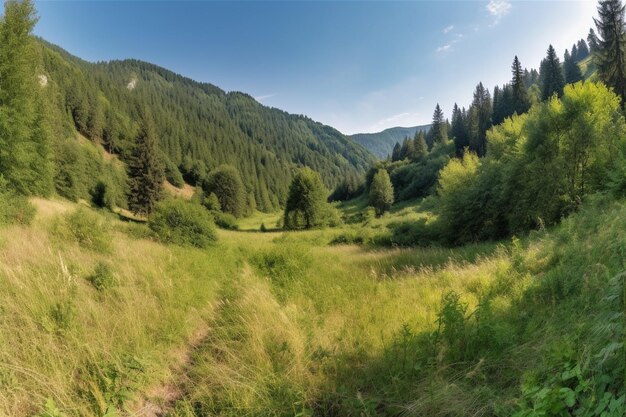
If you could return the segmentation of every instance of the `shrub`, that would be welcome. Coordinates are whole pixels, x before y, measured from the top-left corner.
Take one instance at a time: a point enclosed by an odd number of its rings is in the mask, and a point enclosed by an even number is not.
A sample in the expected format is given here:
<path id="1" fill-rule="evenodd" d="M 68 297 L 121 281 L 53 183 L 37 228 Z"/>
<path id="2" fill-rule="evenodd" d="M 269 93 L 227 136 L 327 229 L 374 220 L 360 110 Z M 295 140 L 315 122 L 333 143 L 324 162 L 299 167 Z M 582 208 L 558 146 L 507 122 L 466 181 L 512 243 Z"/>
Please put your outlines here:
<path id="1" fill-rule="evenodd" d="M 213 211 L 212 213 L 214 220 L 215 224 L 219 227 L 223 229 L 230 230 L 238 230 L 239 228 L 237 223 L 237 219 L 233 215 L 229 213 L 225 213 L 218 211 Z"/>
<path id="2" fill-rule="evenodd" d="M 23 225 L 30 224 L 35 215 L 36 211 L 35 207 L 29 202 L 27 198 L 10 191 L 0 191 L 0 225 L 15 224 L 21 224 Z"/>
<path id="3" fill-rule="evenodd" d="M 171 199 L 160 203 L 151 217 L 148 224 L 150 229 L 154 231 L 159 240 L 168 243 L 177 244 L 183 246 L 192 246 L 202 248 L 206 248 L 217 240 L 214 224 L 210 214 L 202 206 L 176 199 Z"/>
<path id="4" fill-rule="evenodd" d="M 260 227 L 259 231 L 260 229 L 260 232 L 267 232 L 267 228 L 264 223 L 261 223 Z"/>
<path id="5" fill-rule="evenodd" d="M 86 208 L 80 207 L 74 211 L 65 215 L 53 225 L 53 233 L 63 240 L 72 240 L 89 249 L 100 252 L 107 252 L 111 250 L 111 237 L 103 217 Z"/>
<path id="6" fill-rule="evenodd" d="M 87 277 L 87 280 L 99 291 L 104 291 L 111 288 L 115 285 L 115 278 L 113 274 L 109 265 L 103 262 L 99 262 L 97 265 L 93 274 Z"/>

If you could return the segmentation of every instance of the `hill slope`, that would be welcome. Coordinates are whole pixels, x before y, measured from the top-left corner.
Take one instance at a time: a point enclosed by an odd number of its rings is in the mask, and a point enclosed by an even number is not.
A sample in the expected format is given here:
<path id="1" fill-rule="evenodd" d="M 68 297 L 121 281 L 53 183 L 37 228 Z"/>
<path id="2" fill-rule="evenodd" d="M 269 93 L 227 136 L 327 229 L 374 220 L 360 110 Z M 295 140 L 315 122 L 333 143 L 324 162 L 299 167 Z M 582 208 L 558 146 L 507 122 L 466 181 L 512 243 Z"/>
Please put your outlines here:
<path id="1" fill-rule="evenodd" d="M 284 200 L 293 171 L 300 166 L 307 166 L 319 172 L 328 187 L 332 187 L 346 175 L 363 173 L 374 159 L 369 152 L 338 131 L 301 115 L 293 115 L 277 109 L 265 107 L 246 94 L 237 92 L 228 93 L 213 85 L 194 81 L 152 64 L 135 60 L 116 61 L 92 64 L 75 57 L 56 46 L 40 41 L 43 56 L 42 71 L 46 79 L 46 88 L 53 90 L 53 104 L 60 120 L 56 124 L 65 128 L 65 135 L 74 128 L 94 141 L 100 141 L 124 159 L 128 157 L 135 136 L 137 115 L 141 108 L 147 107 L 154 119 L 169 171 L 180 170 L 186 180 L 193 183 L 220 164 L 231 164 L 239 169 L 251 200 L 262 210 L 276 210 Z"/>
<path id="2" fill-rule="evenodd" d="M 390 155 L 396 142 L 402 142 L 407 136 L 412 137 L 419 131 L 427 131 L 430 127 L 430 125 L 420 125 L 422 126 L 406 127 L 396 127 L 387 129 L 377 133 L 363 133 L 355 134 L 350 136 L 353 140 L 367 149 L 373 154 L 380 159 L 383 159 Z"/>

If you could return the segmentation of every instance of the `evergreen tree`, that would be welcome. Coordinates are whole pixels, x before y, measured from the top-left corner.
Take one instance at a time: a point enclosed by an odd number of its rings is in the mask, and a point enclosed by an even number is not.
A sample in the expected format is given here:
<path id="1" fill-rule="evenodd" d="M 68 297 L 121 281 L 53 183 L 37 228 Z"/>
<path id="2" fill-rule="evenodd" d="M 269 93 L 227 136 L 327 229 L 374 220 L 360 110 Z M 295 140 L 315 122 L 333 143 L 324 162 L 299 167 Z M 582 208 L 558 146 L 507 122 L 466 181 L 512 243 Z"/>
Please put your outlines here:
<path id="1" fill-rule="evenodd" d="M 578 57 L 579 53 L 578 48 L 576 44 L 573 44 L 572 48 L 571 57 L 575 60 L 573 61 L 578 61 Z"/>
<path id="2" fill-rule="evenodd" d="M 160 158 L 160 150 L 158 149 L 156 133 L 154 123 L 150 114 L 144 110 L 140 124 L 140 128 L 128 166 L 129 194 L 128 200 L 130 209 L 133 213 L 143 215 L 148 215 L 152 213 L 162 196 L 162 189 L 165 178 L 163 162 Z"/>
<path id="3" fill-rule="evenodd" d="M 460 157 L 463 153 L 465 148 L 469 146 L 469 136 L 467 128 L 467 122 L 466 118 L 465 109 L 461 110 L 455 102 L 453 109 L 452 115 L 451 132 L 453 140 L 455 145 L 456 155 Z"/>
<path id="4" fill-rule="evenodd" d="M 590 53 L 589 47 L 584 39 L 580 39 L 577 44 L 578 49 L 578 53 L 576 57 L 575 58 L 578 62 L 588 57 Z M 572 53 L 573 58 L 574 54 Z"/>
<path id="5" fill-rule="evenodd" d="M 598 72 L 599 79 L 614 90 L 617 95 L 622 99 L 622 107 L 624 107 L 624 99 L 626 95 L 626 35 L 624 26 L 626 22 L 624 18 L 626 7 L 622 4 L 621 0 L 600 0 L 598 8 L 599 19 L 593 18 L 599 33 L 598 45 L 594 57 Z"/>
<path id="6" fill-rule="evenodd" d="M 401 156 L 402 149 L 402 145 L 399 144 L 401 143 L 396 142 L 396 143 L 394 146 L 391 157 L 392 162 L 398 161 L 402 159 Z"/>
<path id="7" fill-rule="evenodd" d="M 589 34 L 588 34 L 587 38 L 587 42 L 589 47 L 590 53 L 593 53 L 597 51 L 599 46 L 599 42 L 596 34 L 593 28 L 590 28 Z"/>
<path id="8" fill-rule="evenodd" d="M 294 177 L 290 186 L 284 214 L 284 227 L 291 230 L 301 228 L 308 229 L 325 225 L 327 210 L 326 196 L 327 192 L 318 173 L 309 168 L 302 168 Z"/>
<path id="9" fill-rule="evenodd" d="M 424 131 L 418 131 L 415 135 L 413 140 L 414 146 L 414 153 L 412 161 L 417 161 L 421 160 L 427 156 L 428 152 L 428 146 L 426 142 L 426 136 Z"/>
<path id="10" fill-rule="evenodd" d="M 512 87 L 512 110 L 519 115 L 526 113 L 529 109 L 531 104 L 524 81 L 524 75 L 521 64 L 517 56 L 515 56 L 512 66 L 512 75 L 513 75 L 511 83 Z"/>
<path id="11" fill-rule="evenodd" d="M 565 82 L 569 84 L 571 83 L 575 83 L 584 79 L 583 75 L 578 64 L 572 55 L 571 56 L 567 50 L 565 51 L 563 67 L 565 78 Z"/>
<path id="12" fill-rule="evenodd" d="M 387 170 L 383 169 L 379 169 L 374 176 L 370 187 L 369 198 L 369 205 L 374 207 L 377 216 L 380 216 L 390 209 L 394 201 L 394 190 Z"/>
<path id="13" fill-rule="evenodd" d="M 31 0 L 9 1 L 5 3 L 4 15 L 0 21 L 0 172 L 8 186 L 23 194 L 47 194 L 51 181 L 51 174 L 49 170 L 49 134 L 41 101 L 41 86 L 37 83 L 35 66 L 37 55 L 31 34 L 37 20 L 34 6 Z"/>
<path id="14" fill-rule="evenodd" d="M 541 62 L 540 76 L 542 83 L 542 87 L 541 91 L 542 95 L 542 100 L 547 100 L 555 94 L 560 97 L 562 95 L 565 82 L 564 80 L 560 62 L 555 50 L 551 44 L 547 51 L 547 57 Z"/>
<path id="15" fill-rule="evenodd" d="M 213 192 L 218 198 L 222 211 L 231 214 L 236 217 L 241 217 L 247 212 L 248 208 L 246 192 L 238 170 L 232 166 L 228 165 L 221 165 L 211 172 L 202 186 L 205 194 L 209 195 Z"/>
<path id="16" fill-rule="evenodd" d="M 491 127 L 492 121 L 492 112 L 491 97 L 488 90 L 480 83 L 478 84 L 474 93 L 473 101 L 468 114 L 468 124 L 470 135 L 470 139 L 469 148 L 481 157 L 485 155 L 487 146 L 486 139 L 486 131 Z"/>
<path id="17" fill-rule="evenodd" d="M 432 123 L 431 128 L 429 133 L 431 145 L 445 143 L 447 139 L 447 128 L 446 123 L 443 112 L 439 104 L 437 102 L 433 115 Z"/>

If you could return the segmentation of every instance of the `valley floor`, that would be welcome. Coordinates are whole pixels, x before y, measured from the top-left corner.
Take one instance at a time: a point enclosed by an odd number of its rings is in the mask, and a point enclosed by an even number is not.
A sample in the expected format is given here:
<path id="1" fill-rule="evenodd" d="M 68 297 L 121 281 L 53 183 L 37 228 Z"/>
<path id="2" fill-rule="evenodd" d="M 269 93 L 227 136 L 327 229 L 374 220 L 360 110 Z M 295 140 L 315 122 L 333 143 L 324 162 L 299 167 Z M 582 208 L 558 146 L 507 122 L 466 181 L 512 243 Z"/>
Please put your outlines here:
<path id="1" fill-rule="evenodd" d="M 328 245 L 342 230 L 284 233 L 220 232 L 219 244 L 207 250 L 162 245 L 148 239 L 144 225 L 122 222 L 112 215 L 60 201 L 34 200 L 38 213 L 32 226 L 11 226 L 0 231 L 0 416 L 34 416 L 345 416 L 568 415 L 578 409 L 599 410 L 609 416 L 624 416 L 623 278 L 618 274 L 626 268 L 626 206 L 597 200 L 554 230 L 534 233 L 522 240 L 466 246 L 461 248 L 377 249 L 351 245 Z"/>

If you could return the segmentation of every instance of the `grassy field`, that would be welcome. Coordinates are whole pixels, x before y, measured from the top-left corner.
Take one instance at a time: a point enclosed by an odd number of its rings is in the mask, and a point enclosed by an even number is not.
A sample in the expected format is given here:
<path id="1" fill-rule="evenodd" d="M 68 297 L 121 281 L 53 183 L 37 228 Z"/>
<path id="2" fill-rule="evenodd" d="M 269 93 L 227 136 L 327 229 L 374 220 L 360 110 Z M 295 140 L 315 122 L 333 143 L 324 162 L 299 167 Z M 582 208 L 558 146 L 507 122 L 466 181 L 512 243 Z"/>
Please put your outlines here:
<path id="1" fill-rule="evenodd" d="M 35 200 L 38 214 L 32 226 L 13 226 L 0 230 L 0 416 L 97 416 L 138 415 L 136 404 L 149 395 L 173 417 L 210 416 L 338 416 L 569 415 L 577 408 L 608 410 L 606 416 L 624 415 L 623 278 L 619 277 L 626 259 L 626 205 L 595 199 L 556 229 L 534 233 L 523 239 L 454 248 L 387 249 L 350 245 L 328 245 L 338 234 L 357 226 L 306 232 L 219 232 L 219 244 L 207 250 L 165 246 L 147 239 L 147 226 L 122 222 L 108 214 L 61 201 Z M 382 230 L 389 222 L 427 215 L 408 204 L 383 219 L 365 220 L 372 230 Z M 274 226 L 279 215 L 257 215 L 239 224 L 242 230 L 258 230 L 261 223 Z M 176 395 L 169 399 L 157 388 L 172 380 Z M 204 330 L 181 365 L 182 350 L 200 331 Z"/>

